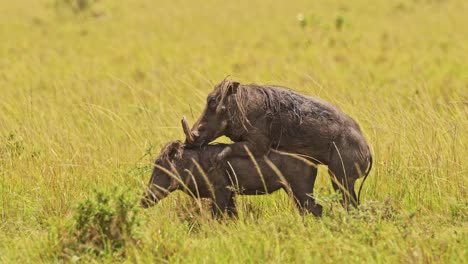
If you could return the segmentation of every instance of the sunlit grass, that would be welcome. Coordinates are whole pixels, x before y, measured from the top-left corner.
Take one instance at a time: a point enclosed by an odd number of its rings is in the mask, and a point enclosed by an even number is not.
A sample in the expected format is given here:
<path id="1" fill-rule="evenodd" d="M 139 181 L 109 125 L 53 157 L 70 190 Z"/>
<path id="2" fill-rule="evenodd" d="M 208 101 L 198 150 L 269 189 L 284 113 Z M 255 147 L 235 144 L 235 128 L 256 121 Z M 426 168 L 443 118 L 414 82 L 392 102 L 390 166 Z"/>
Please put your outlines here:
<path id="1" fill-rule="evenodd" d="M 93 189 L 129 188 L 138 197 L 150 176 L 151 164 L 164 142 L 184 138 L 178 121 L 184 114 L 192 124 L 202 111 L 207 93 L 226 76 L 245 83 L 279 84 L 309 95 L 322 98 L 340 107 L 360 124 L 372 147 L 375 164 L 362 193 L 363 209 L 347 215 L 336 202 L 326 170 L 320 167 L 316 188 L 317 195 L 325 210 L 323 219 L 301 218 L 284 192 L 262 197 L 239 197 L 239 220 L 219 222 L 210 219 L 209 210 L 200 212 L 187 196 L 174 193 L 156 207 L 142 212 L 142 239 L 140 245 L 128 249 L 127 256 L 64 256 L 68 259 L 147 262 L 312 262 L 465 262 L 468 258 L 468 150 L 468 36 L 466 32 L 468 5 L 467 1 L 366 1 L 314 3 L 307 1 L 272 2 L 268 1 L 205 1 L 201 3 L 182 1 L 101 1 L 88 13 L 78 15 L 56 10 L 51 1 L 3 1 L 0 6 L 0 262 L 53 262 L 62 257 L 55 251 L 59 232 L 69 221 L 77 203 L 92 196 Z"/>

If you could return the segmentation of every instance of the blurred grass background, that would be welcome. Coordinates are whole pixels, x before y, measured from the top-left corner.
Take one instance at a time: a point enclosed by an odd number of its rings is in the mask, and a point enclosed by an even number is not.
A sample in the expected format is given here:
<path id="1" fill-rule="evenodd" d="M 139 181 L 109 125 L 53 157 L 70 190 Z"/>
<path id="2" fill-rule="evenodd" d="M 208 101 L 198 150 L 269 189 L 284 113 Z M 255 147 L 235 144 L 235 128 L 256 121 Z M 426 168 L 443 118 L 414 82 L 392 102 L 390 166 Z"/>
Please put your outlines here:
<path id="1" fill-rule="evenodd" d="M 77 11 L 69 5 L 80 1 L 20 1 L 0 1 L 0 262 L 53 262 L 59 260 L 153 262 L 231 262 L 244 263 L 273 262 L 441 262 L 468 262 L 468 233 L 467 154 L 468 104 L 468 2 L 459 0 L 367 1 L 226 1 L 209 0 L 201 2 L 176 0 L 86 1 L 89 5 Z M 142 243 L 130 248 L 127 256 L 59 256 L 53 249 L 61 240 L 53 235 L 55 229 L 66 224 L 77 202 L 90 196 L 93 189 L 130 188 L 137 198 L 151 174 L 151 164 L 165 142 L 184 138 L 178 122 L 184 114 L 192 124 L 202 112 L 208 92 L 227 75 L 243 83 L 278 84 L 334 103 L 359 122 L 373 149 L 375 165 L 363 190 L 363 211 L 349 216 L 335 202 L 326 170 L 320 170 L 316 191 L 326 209 L 323 220 L 299 216 L 284 193 L 261 197 L 243 197 L 239 199 L 241 218 L 237 221 L 217 222 L 194 212 L 189 198 L 176 193 L 156 207 L 140 213 L 146 220 L 142 227 Z"/>

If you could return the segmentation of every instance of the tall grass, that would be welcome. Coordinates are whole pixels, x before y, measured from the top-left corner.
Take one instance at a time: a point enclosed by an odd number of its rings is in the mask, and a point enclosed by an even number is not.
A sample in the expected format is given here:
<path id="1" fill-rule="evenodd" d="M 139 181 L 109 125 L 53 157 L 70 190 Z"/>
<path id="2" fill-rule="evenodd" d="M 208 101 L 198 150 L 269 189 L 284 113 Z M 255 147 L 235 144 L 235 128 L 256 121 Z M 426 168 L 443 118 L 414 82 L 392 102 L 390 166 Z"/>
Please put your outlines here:
<path id="1" fill-rule="evenodd" d="M 338 106 L 358 121 L 372 146 L 375 164 L 362 193 L 363 209 L 347 215 L 338 204 L 325 170 L 321 168 L 316 186 L 317 195 L 325 210 L 323 220 L 300 216 L 284 192 L 262 197 L 242 197 L 238 199 L 239 219 L 225 222 L 214 221 L 183 195 L 174 193 L 156 207 L 140 212 L 143 222 L 141 243 L 127 248 L 125 257 L 109 254 L 101 255 L 65 256 L 66 260 L 150 262 L 338 262 L 468 262 L 468 179 L 467 175 L 468 137 L 468 35 L 466 31 L 468 5 L 467 1 L 330 1 L 326 3 L 305 1 L 205 1 L 201 3 L 186 1 L 101 1 L 94 7 L 95 15 L 75 15 L 71 12 L 58 13 L 53 1 L 0 1 L 0 175 L 0 262 L 54 262 L 63 257 L 55 252 L 59 232 L 71 219 L 77 203 L 91 197 L 95 188 L 109 191 L 123 187 L 131 189 L 137 197 L 150 176 L 153 161 L 163 143 L 184 137 L 178 121 L 185 114 L 191 123 L 200 115 L 207 93 L 227 75 L 241 82 L 269 83 L 287 86 L 305 94 L 323 98 Z"/>

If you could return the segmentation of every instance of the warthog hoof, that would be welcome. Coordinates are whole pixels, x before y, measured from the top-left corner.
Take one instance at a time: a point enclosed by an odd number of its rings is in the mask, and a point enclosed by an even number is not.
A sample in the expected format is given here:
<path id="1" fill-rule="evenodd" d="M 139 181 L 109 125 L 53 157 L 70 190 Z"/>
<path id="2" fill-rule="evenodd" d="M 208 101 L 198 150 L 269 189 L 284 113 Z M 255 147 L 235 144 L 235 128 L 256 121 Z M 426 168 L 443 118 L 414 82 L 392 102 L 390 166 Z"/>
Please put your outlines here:
<path id="1" fill-rule="evenodd" d="M 320 204 L 316 204 L 314 208 L 312 210 L 312 214 L 316 217 L 320 217 L 322 216 L 323 208 Z"/>

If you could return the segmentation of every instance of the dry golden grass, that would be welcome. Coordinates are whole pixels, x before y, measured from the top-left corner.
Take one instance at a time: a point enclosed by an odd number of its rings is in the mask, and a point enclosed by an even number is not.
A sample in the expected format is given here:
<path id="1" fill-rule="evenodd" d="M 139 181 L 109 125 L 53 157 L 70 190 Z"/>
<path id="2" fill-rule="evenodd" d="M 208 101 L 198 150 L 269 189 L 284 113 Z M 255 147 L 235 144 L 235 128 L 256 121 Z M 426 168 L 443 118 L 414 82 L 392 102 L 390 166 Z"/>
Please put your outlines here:
<path id="1" fill-rule="evenodd" d="M 262 197 L 243 197 L 239 199 L 240 220 L 215 222 L 182 194 L 174 194 L 154 208 L 141 212 L 141 244 L 128 248 L 126 257 L 108 254 L 98 258 L 92 255 L 68 256 L 64 259 L 86 262 L 228 262 L 247 263 L 270 262 L 361 262 L 460 263 L 468 260 L 468 168 L 468 32 L 468 2 L 463 0 L 377 1 L 328 1 L 323 3 L 307 1 L 166 1 L 99 1 L 83 12 L 74 15 L 67 7 L 54 7 L 55 1 L 1 1 L 0 7 L 0 262 L 56 262 L 61 256 L 56 252 L 59 230 L 68 223 L 77 202 L 91 196 L 93 189 L 129 188 L 137 198 L 150 176 L 151 164 L 163 143 L 184 137 L 178 121 L 185 114 L 192 124 L 204 106 L 206 94 L 228 74 L 238 81 L 285 85 L 305 94 L 323 98 L 340 107 L 360 123 L 373 149 L 375 165 L 363 190 L 362 211 L 345 214 L 337 203 L 327 174 L 321 169 L 317 185 L 318 197 L 326 210 L 322 220 L 299 216 L 284 192 Z"/>

